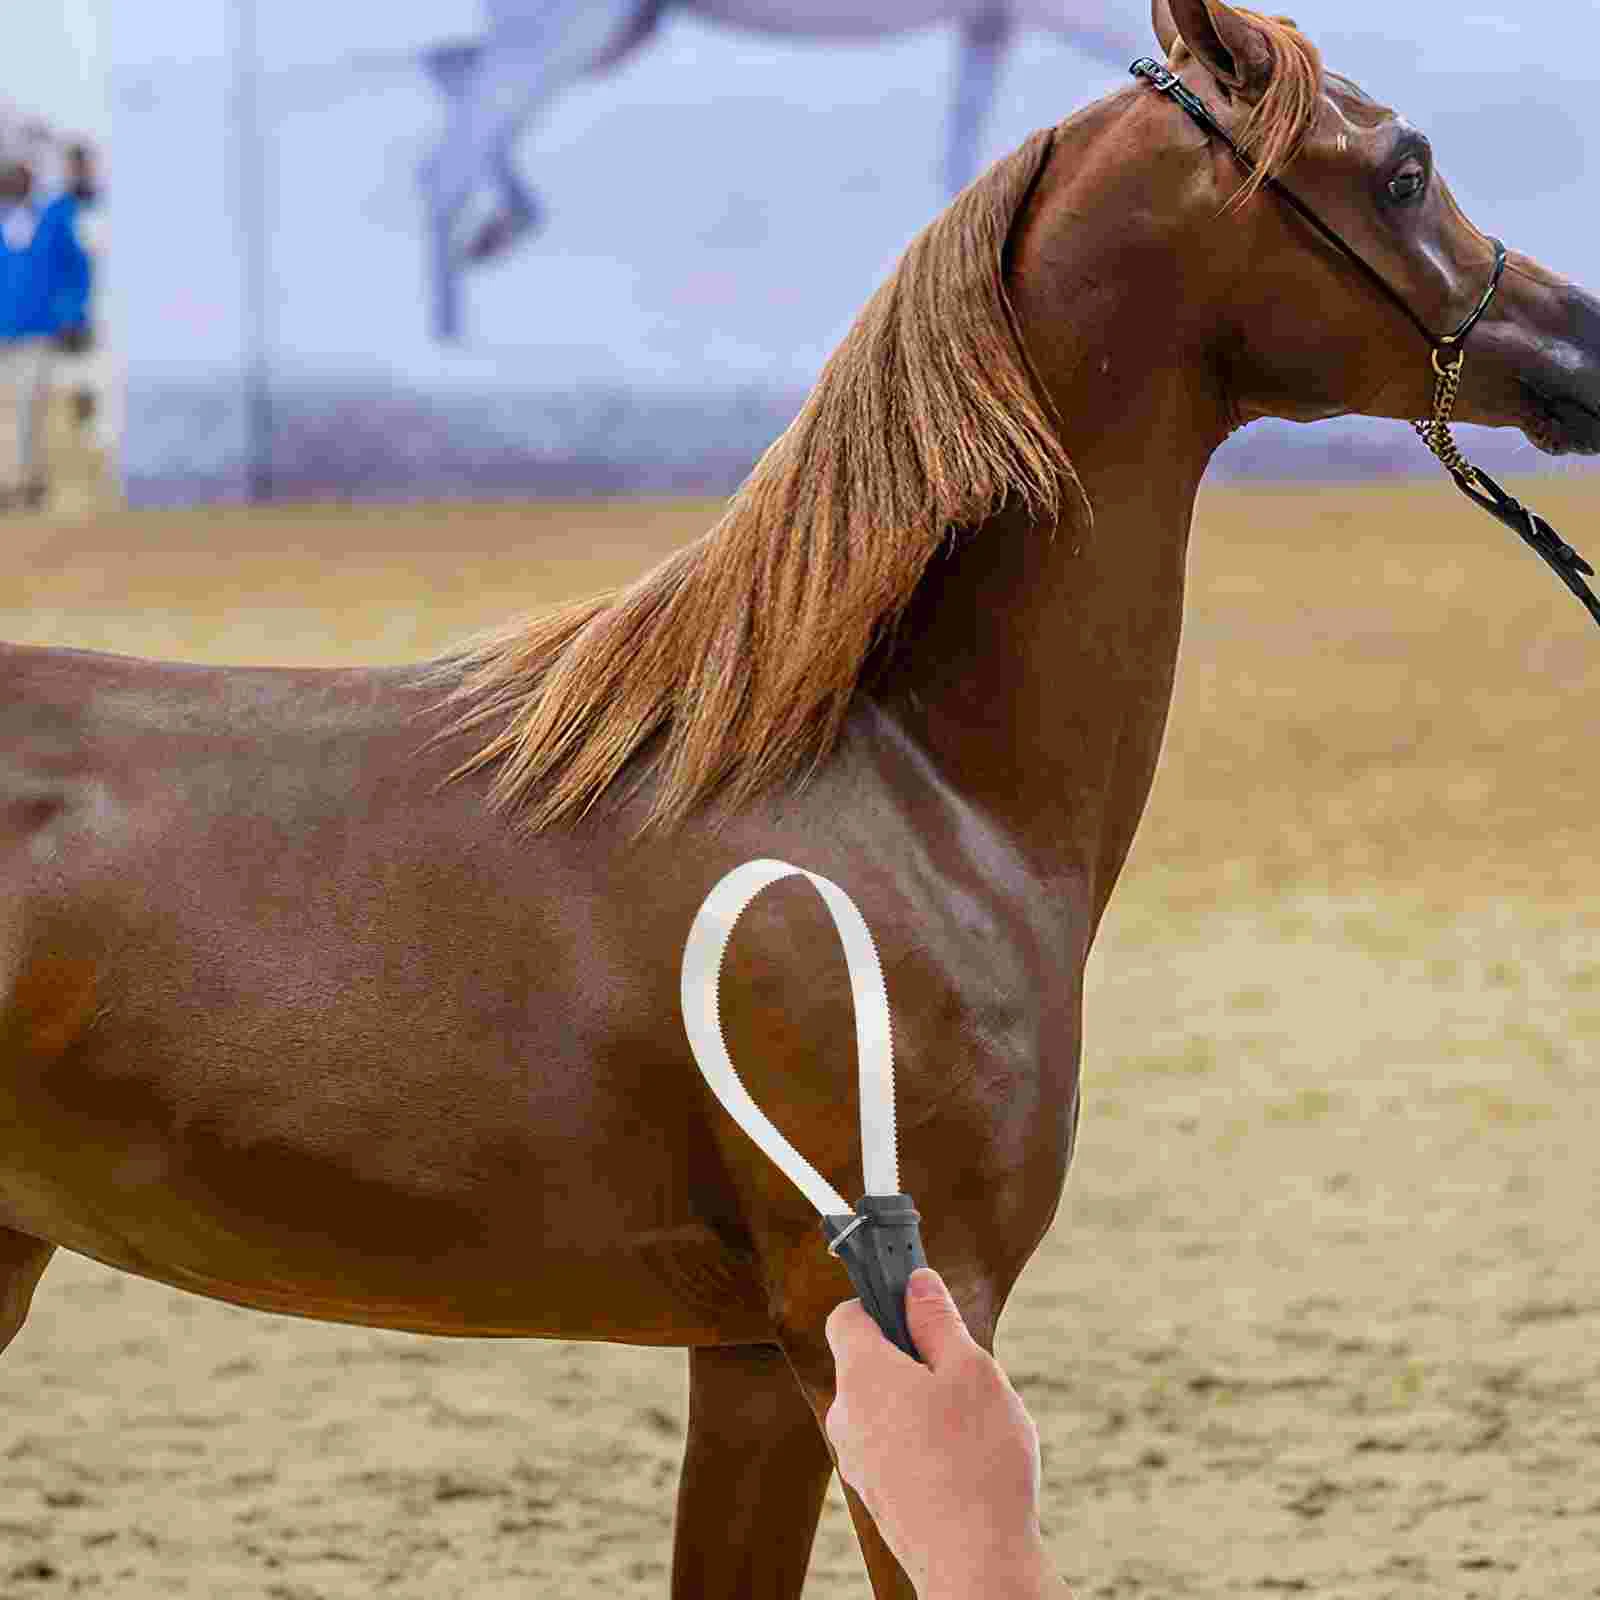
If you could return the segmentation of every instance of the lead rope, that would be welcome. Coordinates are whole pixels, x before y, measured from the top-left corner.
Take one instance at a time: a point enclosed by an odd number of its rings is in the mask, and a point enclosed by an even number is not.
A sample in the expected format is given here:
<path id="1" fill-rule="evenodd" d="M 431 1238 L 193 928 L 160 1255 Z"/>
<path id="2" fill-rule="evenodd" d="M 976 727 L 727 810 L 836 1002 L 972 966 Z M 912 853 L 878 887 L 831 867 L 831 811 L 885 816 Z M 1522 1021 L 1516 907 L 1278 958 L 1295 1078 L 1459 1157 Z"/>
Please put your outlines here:
<path id="1" fill-rule="evenodd" d="M 1462 493 L 1522 539 L 1550 567 L 1596 621 L 1600 624 L 1600 602 L 1583 579 L 1595 576 L 1594 568 L 1559 536 L 1548 521 L 1513 497 L 1490 475 L 1467 461 L 1449 430 L 1461 383 L 1466 351 L 1460 348 L 1453 363 L 1440 362 L 1440 345 L 1433 349 L 1432 360 L 1436 376 L 1433 417 L 1411 425 L 1434 456 L 1443 464 Z"/>

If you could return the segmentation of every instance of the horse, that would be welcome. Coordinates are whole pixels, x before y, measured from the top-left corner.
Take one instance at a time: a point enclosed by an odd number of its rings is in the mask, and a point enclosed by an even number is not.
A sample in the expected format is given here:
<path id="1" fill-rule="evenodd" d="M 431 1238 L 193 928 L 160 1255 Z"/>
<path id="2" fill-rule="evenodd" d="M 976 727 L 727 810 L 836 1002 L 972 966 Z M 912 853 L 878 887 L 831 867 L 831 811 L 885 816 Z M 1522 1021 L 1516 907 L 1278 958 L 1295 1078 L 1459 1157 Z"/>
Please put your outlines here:
<path id="1" fill-rule="evenodd" d="M 980 134 L 992 104 L 1007 48 L 1019 29 L 1033 28 L 1059 35 L 1101 63 L 1123 65 L 1135 51 L 1135 33 L 1108 16 L 1108 6 L 1083 0 L 697 0 L 487 0 L 488 28 L 482 40 L 444 42 L 423 53 L 422 66 L 449 106 L 447 126 L 418 170 L 426 220 L 434 337 L 445 343 L 461 337 L 461 267 L 499 257 L 536 232 L 542 221 L 542 205 L 515 168 L 514 145 L 531 118 L 574 83 L 625 63 L 651 38 L 665 12 L 676 11 L 734 28 L 799 39 L 866 40 L 954 22 L 960 33 L 958 77 L 947 133 L 942 177 L 952 197 L 975 175 Z M 496 207 L 467 242 L 457 241 L 460 220 L 473 194 L 485 184 L 494 194 Z"/>
<path id="2" fill-rule="evenodd" d="M 833 1460 L 823 1424 L 835 1390 L 824 1320 L 851 1290 L 807 1203 L 715 1101 L 695 1067 L 679 1011 L 679 963 L 696 907 L 728 869 L 758 855 L 795 863 L 846 888 L 875 934 L 894 1018 L 900 1174 L 922 1207 L 923 1243 L 983 1349 L 1058 1207 L 1077 1136 L 1084 966 L 1147 798 L 1172 695 L 1193 503 L 1212 452 L 1254 417 L 1423 416 L 1440 366 L 1455 376 L 1462 421 L 1520 429 L 1543 452 L 1600 454 L 1600 299 L 1477 231 L 1455 203 L 1421 131 L 1332 71 L 1293 24 L 1213 0 L 1154 0 L 1153 27 L 1174 79 L 1252 154 L 1254 174 L 1147 81 L 1132 81 L 1004 156 L 916 238 L 825 366 L 805 405 L 706 534 L 621 590 L 556 609 L 407 668 L 324 670 L 212 668 L 40 647 L 0 651 L 0 1341 L 14 1337 L 54 1248 L 247 1308 L 430 1334 L 602 1340 L 688 1348 L 690 1398 L 670 1589 L 677 1598 L 799 1596 Z M 738 926 L 723 974 L 724 1032 L 753 1098 L 835 1189 L 861 1193 L 849 977 L 822 904 L 796 879 L 767 891 Z M 912 1589 L 853 1489 L 845 1492 L 876 1600 L 912 1600 Z M 1428 348 L 1400 309 L 1432 329 L 1478 319 L 1454 357 Z M 1365 271 L 1282 201 L 1270 177 L 1339 231 Z"/>

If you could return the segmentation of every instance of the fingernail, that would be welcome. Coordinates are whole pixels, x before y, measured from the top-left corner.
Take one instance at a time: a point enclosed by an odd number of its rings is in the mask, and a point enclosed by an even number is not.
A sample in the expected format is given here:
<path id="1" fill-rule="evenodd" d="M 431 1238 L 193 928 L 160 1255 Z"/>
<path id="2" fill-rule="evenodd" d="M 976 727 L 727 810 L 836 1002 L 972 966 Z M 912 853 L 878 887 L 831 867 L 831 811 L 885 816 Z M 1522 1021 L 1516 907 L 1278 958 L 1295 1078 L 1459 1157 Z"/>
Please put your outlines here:
<path id="1" fill-rule="evenodd" d="M 920 1300 L 940 1299 L 943 1292 L 941 1280 L 933 1268 L 919 1267 L 913 1271 L 908 1283 L 908 1294 Z"/>

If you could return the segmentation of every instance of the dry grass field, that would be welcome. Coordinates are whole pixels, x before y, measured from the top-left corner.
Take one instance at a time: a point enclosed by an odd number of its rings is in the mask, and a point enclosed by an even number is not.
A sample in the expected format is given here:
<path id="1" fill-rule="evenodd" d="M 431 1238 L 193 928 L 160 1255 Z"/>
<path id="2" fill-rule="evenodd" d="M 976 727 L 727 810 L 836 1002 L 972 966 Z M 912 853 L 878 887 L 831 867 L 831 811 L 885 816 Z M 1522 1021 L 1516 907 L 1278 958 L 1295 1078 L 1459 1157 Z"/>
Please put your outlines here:
<path id="1" fill-rule="evenodd" d="M 1207 490 L 1194 536 L 1190 603 L 1173 724 L 1149 813 L 1091 965 L 1082 1138 L 1065 1205 L 1007 1309 L 998 1351 L 1042 1429 L 1048 1541 L 1080 1596 L 1600 1597 L 1600 866 L 1594 842 L 1600 779 L 1600 632 L 1530 555 L 1439 479 L 1409 487 Z M 0 1374 L 0 1595 L 347 1597 L 664 1597 L 686 1393 L 681 1352 L 596 1345 L 444 1341 L 298 1322 L 211 1303 L 59 1255 Z M 78 516 L 0 523 L 0 637 L 216 661 L 322 663 L 405 661 L 521 609 L 618 581 L 705 528 L 709 505 L 591 505 Z M 856 1543 L 835 1485 L 817 1541 L 808 1596 L 866 1595 Z M 1530 485 L 1528 493 L 1574 543 L 1600 556 L 1600 480 L 1576 475 Z"/>

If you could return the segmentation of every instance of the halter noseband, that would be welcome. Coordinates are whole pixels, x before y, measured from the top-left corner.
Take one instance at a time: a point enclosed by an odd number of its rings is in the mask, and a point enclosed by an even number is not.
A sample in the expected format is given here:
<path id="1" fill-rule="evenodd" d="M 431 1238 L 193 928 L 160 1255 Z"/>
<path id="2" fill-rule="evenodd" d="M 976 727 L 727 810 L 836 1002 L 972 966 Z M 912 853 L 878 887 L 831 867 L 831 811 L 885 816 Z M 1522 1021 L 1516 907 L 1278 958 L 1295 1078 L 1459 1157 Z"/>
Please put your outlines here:
<path id="1" fill-rule="evenodd" d="M 1436 379 L 1433 418 L 1412 424 L 1419 436 L 1450 473 L 1458 488 L 1471 500 L 1517 534 L 1539 554 L 1600 624 L 1600 602 L 1582 579 L 1595 570 L 1557 535 L 1549 523 L 1508 494 L 1492 477 L 1466 461 L 1449 430 L 1466 354 L 1463 344 L 1490 305 L 1500 285 L 1507 262 L 1507 250 L 1499 239 L 1491 239 L 1496 254 L 1491 279 L 1476 307 L 1454 331 L 1436 336 L 1392 285 L 1343 238 L 1273 175 L 1262 181 L 1354 265 L 1405 316 L 1429 345 Z M 1219 138 L 1247 173 L 1258 168 L 1201 100 L 1166 66 L 1147 56 L 1134 62 L 1129 71 L 1172 99 L 1209 135 Z"/>

